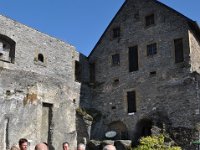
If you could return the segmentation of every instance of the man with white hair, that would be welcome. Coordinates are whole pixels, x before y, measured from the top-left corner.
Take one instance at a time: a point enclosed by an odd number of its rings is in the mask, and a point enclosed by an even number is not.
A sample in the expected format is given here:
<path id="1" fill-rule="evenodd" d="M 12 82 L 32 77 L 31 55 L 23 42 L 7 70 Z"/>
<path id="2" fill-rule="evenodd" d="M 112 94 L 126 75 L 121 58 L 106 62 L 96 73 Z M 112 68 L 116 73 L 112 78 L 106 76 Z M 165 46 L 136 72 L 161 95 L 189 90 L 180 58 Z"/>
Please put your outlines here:
<path id="1" fill-rule="evenodd" d="M 115 146 L 111 145 L 107 145 L 102 149 L 105 150 L 116 150 Z"/>
<path id="2" fill-rule="evenodd" d="M 84 144 L 80 143 L 77 148 L 77 150 L 85 150 L 86 146 Z"/>

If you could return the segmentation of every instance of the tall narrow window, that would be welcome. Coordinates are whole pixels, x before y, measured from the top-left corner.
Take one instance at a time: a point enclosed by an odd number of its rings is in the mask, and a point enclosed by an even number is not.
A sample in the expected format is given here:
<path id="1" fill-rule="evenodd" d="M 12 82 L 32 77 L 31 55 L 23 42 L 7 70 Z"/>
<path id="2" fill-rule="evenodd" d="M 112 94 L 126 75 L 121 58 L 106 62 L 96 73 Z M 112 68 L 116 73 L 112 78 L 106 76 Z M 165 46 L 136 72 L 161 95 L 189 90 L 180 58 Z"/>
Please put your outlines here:
<path id="1" fill-rule="evenodd" d="M 80 82 L 81 82 L 81 66 L 80 62 L 76 61 L 75 62 L 75 81 Z"/>
<path id="2" fill-rule="evenodd" d="M 95 75 L 96 77 L 95 72 L 95 63 L 91 63 L 90 66 L 90 81 L 91 83 L 95 83 Z"/>
<path id="3" fill-rule="evenodd" d="M 112 56 L 112 65 L 115 66 L 120 64 L 120 55 L 119 54 L 115 54 L 113 55 Z"/>
<path id="4" fill-rule="evenodd" d="M 155 14 L 153 14 L 146 16 L 145 19 L 146 26 L 149 26 L 155 24 L 154 15 Z"/>
<path id="5" fill-rule="evenodd" d="M 128 109 L 128 113 L 132 113 L 136 112 L 136 95 L 135 91 L 129 91 L 131 92 L 127 92 L 127 99 Z"/>
<path id="6" fill-rule="evenodd" d="M 184 60 L 183 45 L 183 40 L 181 39 L 176 39 L 174 40 L 175 52 L 175 63 L 183 62 Z"/>
<path id="7" fill-rule="evenodd" d="M 38 54 L 38 61 L 40 62 L 44 62 L 44 58 L 43 54 L 39 53 L 41 54 Z"/>
<path id="8" fill-rule="evenodd" d="M 151 56 L 156 54 L 157 52 L 157 44 L 156 43 L 152 43 L 154 44 L 147 45 L 147 56 Z"/>
<path id="9" fill-rule="evenodd" d="M 113 38 L 121 37 L 120 36 L 120 27 L 117 27 L 113 29 Z"/>
<path id="10" fill-rule="evenodd" d="M 132 47 L 130 47 L 129 50 L 129 72 L 137 71 L 138 69 L 138 47 L 136 46 Z"/>

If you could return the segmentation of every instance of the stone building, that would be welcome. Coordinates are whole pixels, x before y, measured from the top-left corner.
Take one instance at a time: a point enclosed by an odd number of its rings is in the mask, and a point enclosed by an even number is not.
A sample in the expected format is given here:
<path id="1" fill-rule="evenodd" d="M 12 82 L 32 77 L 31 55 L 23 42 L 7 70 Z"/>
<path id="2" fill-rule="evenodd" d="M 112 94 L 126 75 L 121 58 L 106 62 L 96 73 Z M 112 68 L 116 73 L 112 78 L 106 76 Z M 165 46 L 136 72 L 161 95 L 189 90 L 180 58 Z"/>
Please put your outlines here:
<path id="1" fill-rule="evenodd" d="M 98 139 L 104 139 L 106 131 L 117 131 L 116 139 L 129 139 L 133 140 L 133 145 L 138 143 L 138 139 L 142 136 L 149 135 L 157 129 L 166 130 L 179 145 L 188 149 L 192 149 L 190 143 L 198 139 L 200 118 L 199 109 L 200 104 L 199 93 L 200 51 L 200 30 L 197 23 L 156 0 L 126 0 L 101 37 L 88 57 L 92 72 L 91 77 L 91 81 L 93 84 L 91 106 L 101 112 L 101 116 L 92 126 L 91 138 Z"/>
<path id="2" fill-rule="evenodd" d="M 178 144 L 186 149 L 192 149 L 190 142 L 198 139 L 200 131 L 200 110 L 199 85 L 200 61 L 199 57 L 200 51 L 200 30 L 198 24 L 169 7 L 155 0 L 126 0 L 101 37 L 89 56 L 87 57 L 77 52 L 75 48 L 69 44 L 49 36 L 17 22 L 6 17 L 0 16 L 0 133 L 0 150 L 6 150 L 18 142 L 19 138 L 23 137 L 29 140 L 31 150 L 36 143 L 43 141 L 48 143 L 52 150 L 61 149 L 62 142 L 68 141 L 73 149 L 84 137 L 88 140 L 91 139 L 102 140 L 107 139 L 104 134 L 109 131 L 114 131 L 118 134 L 112 140 L 132 140 L 133 144 L 137 144 L 138 140 L 141 136 L 150 135 L 158 130 L 166 130 L 170 135 Z"/>
<path id="3" fill-rule="evenodd" d="M 76 144 L 76 139 L 77 135 L 76 128 L 76 108 L 78 107 L 80 96 L 81 85 L 79 81 L 81 77 L 80 73 L 80 60 L 83 65 L 83 70 L 87 71 L 87 58 L 77 52 L 74 47 L 59 40 L 37 31 L 17 22 L 3 16 L 0 16 L 0 95 L 0 149 L 5 150 L 17 143 L 19 139 L 23 137 L 29 140 L 32 149 L 35 144 L 42 141 L 47 142 L 51 147 L 51 149 L 62 149 L 62 142 L 68 141 L 71 145 L 72 149 Z M 75 72 L 75 68 L 77 68 L 76 74 Z"/>

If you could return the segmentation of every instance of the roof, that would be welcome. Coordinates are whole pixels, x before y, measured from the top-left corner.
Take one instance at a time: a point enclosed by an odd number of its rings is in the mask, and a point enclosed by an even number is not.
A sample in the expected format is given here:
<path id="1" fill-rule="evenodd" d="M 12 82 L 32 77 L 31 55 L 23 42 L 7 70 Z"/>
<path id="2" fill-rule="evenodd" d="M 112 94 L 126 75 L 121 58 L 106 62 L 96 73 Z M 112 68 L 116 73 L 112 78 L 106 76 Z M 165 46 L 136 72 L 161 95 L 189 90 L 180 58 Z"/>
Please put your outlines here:
<path id="1" fill-rule="evenodd" d="M 178 15 L 184 18 L 188 21 L 188 25 L 196 38 L 197 38 L 200 43 L 200 28 L 197 22 L 196 22 L 182 14 L 174 9 L 164 4 L 157 0 L 151 0 L 158 4 L 166 8 L 171 11 L 172 11 Z M 113 18 L 108 26 L 105 30 L 104 32 L 97 43 L 96 44 L 91 52 L 88 57 L 88 58 L 92 55 L 96 48 L 101 42 L 101 41 L 105 34 L 108 30 L 111 25 L 114 21 L 115 19 L 124 7 L 126 4 L 128 0 L 125 0 L 125 1 L 121 7 Z"/>

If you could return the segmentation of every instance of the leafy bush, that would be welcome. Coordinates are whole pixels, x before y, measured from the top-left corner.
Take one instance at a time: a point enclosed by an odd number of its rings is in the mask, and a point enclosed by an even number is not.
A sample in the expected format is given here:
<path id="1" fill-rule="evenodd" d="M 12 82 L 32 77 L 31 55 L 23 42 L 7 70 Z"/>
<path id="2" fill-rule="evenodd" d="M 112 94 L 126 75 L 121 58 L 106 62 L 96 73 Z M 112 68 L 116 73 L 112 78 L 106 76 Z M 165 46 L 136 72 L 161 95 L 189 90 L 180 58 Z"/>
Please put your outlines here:
<path id="1" fill-rule="evenodd" d="M 133 150 L 181 150 L 181 148 L 180 147 L 167 145 L 164 141 L 165 138 L 164 135 L 161 134 L 157 136 L 149 136 L 141 138 L 140 143 L 140 145 L 136 148 Z"/>

